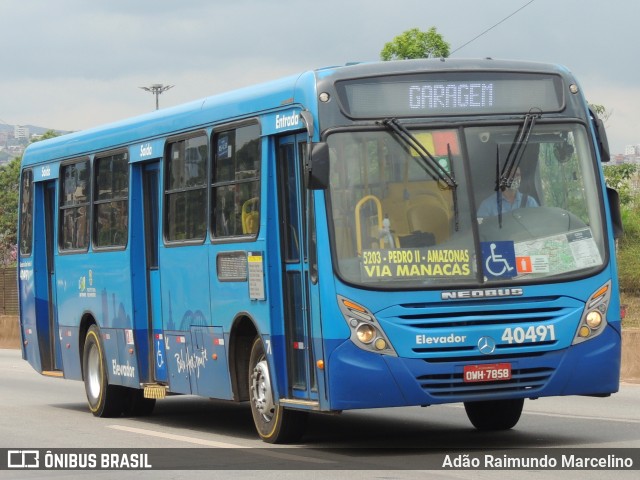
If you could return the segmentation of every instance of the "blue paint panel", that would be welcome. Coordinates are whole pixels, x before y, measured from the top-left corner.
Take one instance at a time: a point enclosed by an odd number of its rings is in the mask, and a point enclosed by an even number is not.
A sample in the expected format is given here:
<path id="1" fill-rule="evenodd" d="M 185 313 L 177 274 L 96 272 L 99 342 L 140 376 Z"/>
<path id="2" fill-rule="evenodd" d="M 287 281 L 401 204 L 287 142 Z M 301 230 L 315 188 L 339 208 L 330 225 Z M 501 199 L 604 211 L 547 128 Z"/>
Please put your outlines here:
<path id="1" fill-rule="evenodd" d="M 113 358 L 107 366 L 110 372 L 110 378 L 113 383 L 133 388 L 139 388 L 140 384 L 139 375 L 139 370 L 137 360 L 135 353 L 135 346 L 133 342 L 133 334 L 131 330 L 128 342 L 126 332 L 123 328 L 115 331 L 118 344 L 118 353 L 117 357 Z"/>
<path id="2" fill-rule="evenodd" d="M 209 245 L 206 245 L 173 248 L 160 248 L 159 257 L 162 292 L 162 308 L 163 326 L 165 330 L 189 331 L 192 325 L 211 326 L 210 313 L 209 274 Z M 188 264 L 189 268 L 185 268 Z"/>
<path id="3" fill-rule="evenodd" d="M 78 328 L 74 327 L 64 327 L 59 329 L 60 331 L 60 340 L 62 360 L 62 364 L 64 372 L 64 379 L 82 380 L 82 373 L 81 364 L 78 360 L 78 352 L 75 346 L 79 344 L 79 335 Z"/>
<path id="4" fill-rule="evenodd" d="M 191 394 L 192 390 L 190 375 L 188 364 L 191 353 L 190 342 L 190 335 L 176 332 L 165 333 L 167 345 L 166 351 L 167 355 L 167 369 L 169 373 L 169 385 L 170 391 L 174 393 Z"/>
<path id="5" fill-rule="evenodd" d="M 195 376 L 196 392 L 201 396 L 224 399 L 232 399 L 232 394 L 228 370 L 226 344 L 222 327 L 191 327 L 191 335 L 193 348 L 191 360 L 192 367 L 190 371 L 192 382 Z"/>

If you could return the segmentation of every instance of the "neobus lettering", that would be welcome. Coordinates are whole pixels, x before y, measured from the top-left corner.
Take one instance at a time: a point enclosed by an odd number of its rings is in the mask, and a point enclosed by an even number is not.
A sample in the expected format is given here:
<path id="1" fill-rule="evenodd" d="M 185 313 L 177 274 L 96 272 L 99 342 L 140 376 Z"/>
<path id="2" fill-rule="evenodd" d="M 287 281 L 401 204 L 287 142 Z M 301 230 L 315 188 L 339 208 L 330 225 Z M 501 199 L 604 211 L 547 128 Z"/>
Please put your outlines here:
<path id="1" fill-rule="evenodd" d="M 451 300 L 459 299 L 480 298 L 504 297 L 513 296 L 522 296 L 524 292 L 522 288 L 501 288 L 497 289 L 473 290 L 452 291 L 442 292 L 441 295 L 442 300 Z"/>
<path id="2" fill-rule="evenodd" d="M 411 109 L 424 109 L 443 108 L 450 109 L 474 107 L 492 107 L 494 100 L 492 83 L 476 83 L 446 84 L 442 84 L 414 85 L 409 87 L 409 104 Z"/>

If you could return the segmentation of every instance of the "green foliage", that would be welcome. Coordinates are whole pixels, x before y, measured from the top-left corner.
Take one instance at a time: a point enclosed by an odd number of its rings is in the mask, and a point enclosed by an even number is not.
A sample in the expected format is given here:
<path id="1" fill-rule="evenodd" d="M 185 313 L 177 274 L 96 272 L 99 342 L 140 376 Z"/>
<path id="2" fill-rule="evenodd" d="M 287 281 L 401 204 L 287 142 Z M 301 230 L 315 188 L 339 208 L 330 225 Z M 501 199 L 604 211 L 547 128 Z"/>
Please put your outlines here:
<path id="1" fill-rule="evenodd" d="M 0 264 L 7 265 L 15 262 L 15 247 L 17 243 L 18 197 L 19 199 L 19 177 L 21 157 L 18 157 L 0 168 Z"/>
<path id="2" fill-rule="evenodd" d="M 410 29 L 395 37 L 392 41 L 385 44 L 380 55 L 382 60 L 387 61 L 391 60 L 414 59 L 436 57 L 448 57 L 450 52 L 450 46 L 437 31 L 435 27 L 431 27 L 428 31 L 424 32 L 416 28 Z"/>
<path id="3" fill-rule="evenodd" d="M 624 233 L 618 242 L 617 254 L 619 274 L 620 289 L 625 292 L 635 294 L 640 293 L 640 212 L 636 209 L 626 206 L 621 209 Z"/>
<path id="4" fill-rule="evenodd" d="M 61 135 L 57 132 L 53 130 L 47 130 L 41 137 L 32 141 L 32 143 L 53 138 L 60 136 Z"/>
<path id="5" fill-rule="evenodd" d="M 611 117 L 612 113 L 606 109 L 606 107 L 600 104 L 589 104 L 589 106 L 596 114 L 596 115 L 606 123 L 609 118 Z"/>
<path id="6" fill-rule="evenodd" d="M 21 157 L 17 157 L 7 164 L 0 168 L 0 265 L 9 265 L 15 262 L 17 239 L 18 212 L 20 172 Z M 59 136 L 57 132 L 49 129 L 41 138 L 35 141 L 45 140 Z"/>
<path id="7" fill-rule="evenodd" d="M 606 185 L 618 191 L 621 205 L 625 206 L 631 204 L 633 200 L 634 194 L 631 190 L 630 180 L 637 170 L 637 166 L 632 164 L 623 164 L 619 165 L 613 165 L 605 166 L 604 170 Z"/>

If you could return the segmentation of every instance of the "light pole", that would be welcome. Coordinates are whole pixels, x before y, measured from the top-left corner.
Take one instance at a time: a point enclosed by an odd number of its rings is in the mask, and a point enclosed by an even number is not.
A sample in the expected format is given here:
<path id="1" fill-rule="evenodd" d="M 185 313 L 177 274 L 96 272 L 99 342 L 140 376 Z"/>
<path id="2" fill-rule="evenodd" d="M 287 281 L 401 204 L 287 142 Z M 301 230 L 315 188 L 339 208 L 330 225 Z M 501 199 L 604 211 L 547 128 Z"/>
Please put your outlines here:
<path id="1" fill-rule="evenodd" d="M 148 87 L 138 87 L 144 90 L 150 92 L 155 95 L 156 105 L 156 110 L 160 109 L 159 108 L 159 95 L 170 88 L 174 87 L 174 85 L 154 84 Z"/>

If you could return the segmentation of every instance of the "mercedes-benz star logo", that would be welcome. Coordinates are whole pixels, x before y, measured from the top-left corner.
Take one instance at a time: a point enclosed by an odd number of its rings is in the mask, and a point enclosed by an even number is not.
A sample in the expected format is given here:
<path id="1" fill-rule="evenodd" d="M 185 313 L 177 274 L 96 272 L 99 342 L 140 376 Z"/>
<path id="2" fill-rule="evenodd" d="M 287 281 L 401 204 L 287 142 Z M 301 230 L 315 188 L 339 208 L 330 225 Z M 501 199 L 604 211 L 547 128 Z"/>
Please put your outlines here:
<path id="1" fill-rule="evenodd" d="M 478 344 L 479 351 L 483 354 L 488 355 L 494 353 L 496 346 L 496 342 L 492 337 L 484 336 L 479 339 Z"/>

